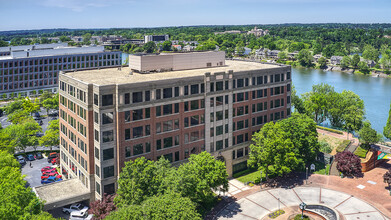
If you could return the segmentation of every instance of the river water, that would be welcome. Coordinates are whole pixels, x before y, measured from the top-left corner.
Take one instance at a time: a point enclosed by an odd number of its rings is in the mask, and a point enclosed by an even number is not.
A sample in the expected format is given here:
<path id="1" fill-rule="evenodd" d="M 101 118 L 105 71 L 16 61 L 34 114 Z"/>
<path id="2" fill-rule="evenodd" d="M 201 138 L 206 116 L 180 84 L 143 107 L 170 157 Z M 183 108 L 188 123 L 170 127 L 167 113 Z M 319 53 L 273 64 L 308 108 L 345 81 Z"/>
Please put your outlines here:
<path id="1" fill-rule="evenodd" d="M 391 97 L 391 78 L 387 78 L 373 77 L 361 75 L 356 75 L 334 71 L 326 71 L 314 69 L 296 68 L 292 68 L 292 77 L 293 83 L 297 91 L 297 94 L 301 94 L 310 91 L 314 84 L 326 83 L 333 86 L 337 92 L 341 92 L 344 90 L 351 90 L 360 96 L 364 101 L 366 113 L 366 117 L 371 123 L 373 128 L 382 134 L 382 132 L 387 120 L 390 107 Z M 125 61 L 128 54 L 124 53 L 123 52 L 122 57 L 123 62 Z"/>
<path id="2" fill-rule="evenodd" d="M 344 90 L 350 90 L 359 95 L 364 102 L 366 113 L 366 119 L 370 121 L 374 129 L 381 133 L 382 132 L 387 120 L 390 107 L 391 97 L 391 78 L 384 78 L 350 74 L 334 71 L 327 71 L 312 69 L 296 68 L 292 68 L 292 77 L 293 83 L 297 91 L 297 94 L 302 94 L 311 90 L 313 85 L 316 84 L 325 83 L 333 86 L 337 92 L 341 92 Z"/>

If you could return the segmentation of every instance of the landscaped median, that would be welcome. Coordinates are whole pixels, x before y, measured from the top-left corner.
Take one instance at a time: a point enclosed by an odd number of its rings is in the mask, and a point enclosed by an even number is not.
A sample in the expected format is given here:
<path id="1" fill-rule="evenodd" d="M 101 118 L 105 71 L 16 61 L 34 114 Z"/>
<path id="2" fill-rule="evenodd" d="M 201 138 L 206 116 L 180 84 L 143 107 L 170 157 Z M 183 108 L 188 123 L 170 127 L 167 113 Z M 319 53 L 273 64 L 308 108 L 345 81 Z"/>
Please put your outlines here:
<path id="1" fill-rule="evenodd" d="M 343 131 L 338 130 L 330 128 L 324 127 L 317 125 L 316 127 L 319 129 L 327 131 L 334 133 L 343 135 Z"/>

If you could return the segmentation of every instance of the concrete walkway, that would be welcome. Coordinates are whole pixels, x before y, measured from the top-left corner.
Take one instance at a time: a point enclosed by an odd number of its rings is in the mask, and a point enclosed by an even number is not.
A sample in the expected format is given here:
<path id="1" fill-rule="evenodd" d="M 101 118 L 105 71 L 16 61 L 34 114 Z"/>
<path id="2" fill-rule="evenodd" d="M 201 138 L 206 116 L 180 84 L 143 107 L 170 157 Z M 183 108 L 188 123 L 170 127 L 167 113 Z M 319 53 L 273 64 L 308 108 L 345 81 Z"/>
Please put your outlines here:
<path id="1" fill-rule="evenodd" d="M 236 219 L 240 220 L 253 219 L 261 219 L 270 213 L 279 209 L 284 209 L 288 207 L 293 207 L 298 206 L 301 202 L 305 202 L 307 204 L 319 204 L 330 207 L 338 211 L 347 220 L 368 219 L 379 220 L 388 219 L 380 213 L 375 207 L 351 195 L 341 192 L 329 189 L 318 187 L 297 187 L 291 189 L 283 188 L 279 188 L 260 191 L 240 199 L 229 204 L 217 214 L 216 219 L 222 220 L 225 219 Z M 281 217 L 285 219 L 289 216 L 282 217 L 289 214 L 284 214 Z"/>

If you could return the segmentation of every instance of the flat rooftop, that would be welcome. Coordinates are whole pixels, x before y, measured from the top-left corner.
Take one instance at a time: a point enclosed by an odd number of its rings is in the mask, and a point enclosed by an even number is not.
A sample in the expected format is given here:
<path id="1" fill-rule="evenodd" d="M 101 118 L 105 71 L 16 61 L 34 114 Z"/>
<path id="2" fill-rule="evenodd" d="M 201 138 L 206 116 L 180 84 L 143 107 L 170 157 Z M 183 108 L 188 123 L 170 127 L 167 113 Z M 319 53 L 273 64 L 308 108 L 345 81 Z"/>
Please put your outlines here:
<path id="1" fill-rule="evenodd" d="M 90 191 L 84 186 L 82 184 L 79 179 L 75 178 L 73 179 L 65 180 L 58 182 L 43 185 L 33 188 L 33 190 L 39 198 L 45 201 L 44 209 L 49 210 L 58 207 L 64 206 L 73 203 L 82 201 L 90 198 Z"/>
<path id="2" fill-rule="evenodd" d="M 120 71 L 117 67 L 113 68 L 109 68 L 97 70 L 89 70 L 72 72 L 68 72 L 64 73 L 66 75 L 77 80 L 87 83 L 91 83 L 97 85 L 109 85 L 134 83 L 147 82 L 171 79 L 175 79 L 199 76 L 203 76 L 206 72 L 210 72 L 212 74 L 218 72 L 226 72 L 230 70 L 237 72 L 264 69 L 280 68 L 280 66 L 272 64 L 261 63 L 245 61 L 229 60 L 225 60 L 225 66 L 207 68 L 193 69 L 187 70 L 171 71 L 155 73 L 149 73 L 145 74 L 133 72 L 133 75 L 130 75 L 131 69 L 128 67 L 122 67 Z"/>

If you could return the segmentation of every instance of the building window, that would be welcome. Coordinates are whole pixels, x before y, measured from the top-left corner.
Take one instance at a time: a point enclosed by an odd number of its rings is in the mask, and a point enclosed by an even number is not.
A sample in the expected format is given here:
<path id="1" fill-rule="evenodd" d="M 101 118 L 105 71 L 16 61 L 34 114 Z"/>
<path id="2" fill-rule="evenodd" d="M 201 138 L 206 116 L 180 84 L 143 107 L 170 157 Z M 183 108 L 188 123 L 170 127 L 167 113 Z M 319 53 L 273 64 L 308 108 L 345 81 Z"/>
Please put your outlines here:
<path id="1" fill-rule="evenodd" d="M 224 84 L 223 86 L 223 81 L 219 81 L 221 82 L 216 82 L 216 91 L 219 91 L 224 90 L 224 86 L 223 88 Z"/>
<path id="2" fill-rule="evenodd" d="M 108 124 L 113 123 L 113 112 L 108 112 L 110 113 L 102 113 L 102 124 Z"/>
<path id="3" fill-rule="evenodd" d="M 102 95 L 102 106 L 108 106 L 113 105 L 113 94 L 108 94 L 110 95 Z"/>
<path id="4" fill-rule="evenodd" d="M 144 127 L 141 126 L 133 128 L 133 138 L 135 138 L 142 137 L 143 135 L 143 128 Z"/>
<path id="5" fill-rule="evenodd" d="M 169 138 L 164 138 L 163 141 L 163 146 L 164 148 L 168 148 L 173 146 L 173 138 L 171 137 L 167 137 Z"/>
<path id="6" fill-rule="evenodd" d="M 143 118 L 143 109 L 139 109 L 137 110 L 133 110 L 133 121 L 142 120 Z"/>
<path id="7" fill-rule="evenodd" d="M 223 140 L 219 140 L 221 141 L 217 141 L 216 144 L 216 151 L 223 149 Z"/>
<path id="8" fill-rule="evenodd" d="M 184 95 L 189 95 L 189 86 L 184 86 Z"/>
<path id="9" fill-rule="evenodd" d="M 110 142 L 114 140 L 113 131 L 114 130 L 109 130 L 111 131 L 106 131 L 102 132 L 102 137 L 103 143 Z"/>
<path id="10" fill-rule="evenodd" d="M 161 106 L 157 106 L 156 109 L 156 117 L 162 116 L 161 115 Z"/>
<path id="11" fill-rule="evenodd" d="M 150 91 L 145 91 L 145 101 L 150 101 Z"/>
<path id="12" fill-rule="evenodd" d="M 98 143 L 99 141 L 99 133 L 96 129 L 94 133 L 95 133 L 94 137 L 95 135 L 95 139 Z"/>
<path id="13" fill-rule="evenodd" d="M 99 96 L 96 94 L 94 94 L 94 105 L 99 106 Z"/>
<path id="14" fill-rule="evenodd" d="M 156 140 L 156 149 L 159 150 L 161 149 L 161 139 L 157 139 L 159 140 Z"/>
<path id="15" fill-rule="evenodd" d="M 133 146 L 133 156 L 145 153 L 143 151 L 143 144 L 137 144 Z"/>
<path id="16" fill-rule="evenodd" d="M 198 94 L 199 92 L 199 85 L 197 84 L 193 84 L 195 85 L 191 85 L 191 94 L 193 95 L 194 94 Z"/>
<path id="17" fill-rule="evenodd" d="M 162 99 L 161 98 L 161 89 L 156 89 L 156 100 Z"/>
<path id="18" fill-rule="evenodd" d="M 130 122 L 131 118 L 131 116 L 130 111 L 125 111 L 124 115 L 125 121 L 126 122 Z"/>
<path id="19" fill-rule="evenodd" d="M 133 98 L 132 102 L 134 103 L 138 103 L 143 102 L 143 99 L 142 92 L 133 92 L 132 97 L 133 95 L 132 99 Z"/>
<path id="20" fill-rule="evenodd" d="M 167 115 L 172 114 L 172 104 L 167 104 L 169 105 L 164 105 L 163 108 L 163 115 Z"/>
<path id="21" fill-rule="evenodd" d="M 109 167 L 104 167 L 103 172 L 103 178 L 107 178 L 115 176 L 114 175 L 114 166 L 107 166 Z"/>
<path id="22" fill-rule="evenodd" d="M 216 129 L 216 136 L 223 134 L 223 125 L 219 126 L 217 126 Z"/>
<path id="23" fill-rule="evenodd" d="M 131 155 L 131 148 L 130 147 L 126 147 L 125 150 L 125 155 L 126 157 L 130 157 Z"/>
<path id="24" fill-rule="evenodd" d="M 199 109 L 199 101 L 197 100 L 193 100 L 192 102 L 191 100 L 190 106 L 191 110 L 195 110 Z"/>
<path id="25" fill-rule="evenodd" d="M 95 123 L 99 124 L 99 114 L 96 112 L 94 112 L 94 119 Z"/>
<path id="26" fill-rule="evenodd" d="M 115 184 L 113 183 L 109 184 L 108 184 L 104 186 L 104 191 L 102 191 L 106 194 L 114 194 L 115 192 Z"/>
<path id="27" fill-rule="evenodd" d="M 172 88 L 167 88 L 163 89 L 163 98 L 171 98 L 172 96 Z"/>
<path id="28" fill-rule="evenodd" d="M 99 150 L 96 146 L 95 149 L 95 159 L 96 157 L 99 161 L 99 157 L 100 153 L 99 155 Z"/>
<path id="29" fill-rule="evenodd" d="M 179 95 L 179 87 L 176 87 L 174 88 L 175 92 L 174 90 L 175 94 L 175 97 L 178 97 Z"/>
<path id="30" fill-rule="evenodd" d="M 100 185 L 97 181 L 96 183 L 96 191 L 100 196 L 101 192 Z"/>
<path id="31" fill-rule="evenodd" d="M 103 150 L 103 161 L 113 159 L 114 157 L 114 148 L 111 148 Z"/>
<path id="32" fill-rule="evenodd" d="M 97 165 L 95 165 L 95 173 L 99 178 L 100 176 L 100 167 Z"/>
<path id="33" fill-rule="evenodd" d="M 146 149 L 146 153 L 149 153 L 151 150 L 151 146 L 150 142 L 146 142 L 145 145 Z"/>
<path id="34" fill-rule="evenodd" d="M 129 93 L 125 93 L 124 98 L 125 99 L 124 102 L 126 104 L 130 104 L 130 94 Z"/>

